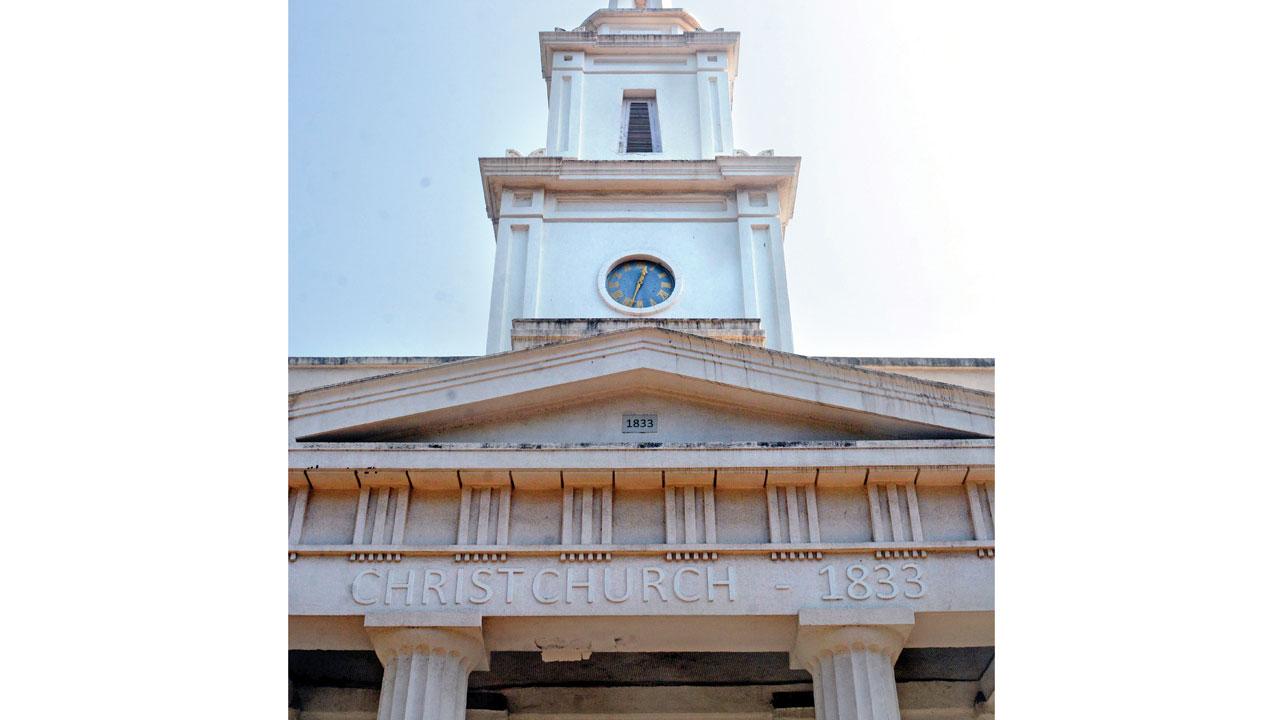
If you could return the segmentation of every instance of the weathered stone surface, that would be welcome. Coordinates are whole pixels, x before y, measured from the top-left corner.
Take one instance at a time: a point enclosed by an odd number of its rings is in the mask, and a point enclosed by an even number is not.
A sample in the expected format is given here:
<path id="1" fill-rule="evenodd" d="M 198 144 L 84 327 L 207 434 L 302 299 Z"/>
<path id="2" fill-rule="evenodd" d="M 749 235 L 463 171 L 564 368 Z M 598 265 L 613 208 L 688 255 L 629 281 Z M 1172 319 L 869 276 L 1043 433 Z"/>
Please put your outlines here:
<path id="1" fill-rule="evenodd" d="M 427 627 L 415 625 L 423 619 L 399 617 L 393 621 L 402 625 L 366 621 L 374 647 L 384 666 L 383 680 L 378 703 L 378 720 L 415 720 L 422 718 L 445 720 L 461 720 L 465 716 L 468 678 L 472 670 L 487 667 L 487 654 L 477 627 Z"/>
<path id="2" fill-rule="evenodd" d="M 514 319 L 511 331 L 512 350 L 520 350 L 639 327 L 656 327 L 729 342 L 763 346 L 765 338 L 758 319 L 645 318 L 601 318 L 569 319 L 550 318 L 546 319 Z"/>

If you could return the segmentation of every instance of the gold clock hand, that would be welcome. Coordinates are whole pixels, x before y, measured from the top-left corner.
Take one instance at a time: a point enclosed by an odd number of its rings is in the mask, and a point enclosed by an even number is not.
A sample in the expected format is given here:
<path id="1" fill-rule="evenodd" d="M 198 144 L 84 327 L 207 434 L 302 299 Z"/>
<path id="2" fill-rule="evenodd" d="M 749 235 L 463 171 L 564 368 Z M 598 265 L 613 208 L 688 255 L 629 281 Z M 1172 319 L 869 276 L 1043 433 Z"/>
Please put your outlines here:
<path id="1" fill-rule="evenodd" d="M 648 266 L 644 266 L 636 285 L 631 300 L 632 304 L 634 305 L 635 300 L 647 274 Z"/>

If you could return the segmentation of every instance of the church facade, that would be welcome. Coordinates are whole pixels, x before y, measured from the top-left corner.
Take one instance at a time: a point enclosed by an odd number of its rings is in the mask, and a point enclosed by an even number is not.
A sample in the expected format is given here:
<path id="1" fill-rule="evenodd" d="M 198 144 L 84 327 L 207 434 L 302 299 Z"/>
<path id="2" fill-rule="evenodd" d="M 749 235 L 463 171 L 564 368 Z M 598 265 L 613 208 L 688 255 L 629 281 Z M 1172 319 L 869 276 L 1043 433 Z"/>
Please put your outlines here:
<path id="1" fill-rule="evenodd" d="M 991 717 L 994 712 L 994 366 L 986 359 L 807 357 L 793 354 L 783 240 L 796 195 L 801 158 L 734 149 L 732 106 L 739 33 L 706 29 L 689 13 L 661 2 L 613 0 L 574 29 L 540 33 L 541 65 L 549 102 L 546 148 L 479 160 L 486 210 L 495 228 L 496 254 L 486 355 L 461 358 L 290 358 L 288 540 L 290 717 L 304 718 L 518 718 L 526 720 L 617 718 L 800 718 L 878 720 Z"/>

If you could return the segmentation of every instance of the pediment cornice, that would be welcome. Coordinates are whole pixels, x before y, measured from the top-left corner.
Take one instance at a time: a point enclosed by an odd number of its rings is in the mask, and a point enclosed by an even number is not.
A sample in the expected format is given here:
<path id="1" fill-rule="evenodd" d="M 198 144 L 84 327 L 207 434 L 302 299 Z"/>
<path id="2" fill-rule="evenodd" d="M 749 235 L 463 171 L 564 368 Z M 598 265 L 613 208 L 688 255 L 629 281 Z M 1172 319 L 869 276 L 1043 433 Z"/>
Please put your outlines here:
<path id="1" fill-rule="evenodd" d="M 290 396 L 290 439 L 353 440 L 365 435 L 386 436 L 434 417 L 455 420 L 474 407 L 490 413 L 510 413 L 578 401 L 593 394 L 618 392 L 626 388 L 663 388 L 673 393 L 763 411 L 801 412 L 874 424 L 889 434 L 907 437 L 991 437 L 994 433 L 993 394 L 884 372 L 838 365 L 789 353 L 720 341 L 657 328 L 640 328 L 595 336 L 559 344 L 485 356 L 437 366 L 384 375 L 298 392 Z"/>

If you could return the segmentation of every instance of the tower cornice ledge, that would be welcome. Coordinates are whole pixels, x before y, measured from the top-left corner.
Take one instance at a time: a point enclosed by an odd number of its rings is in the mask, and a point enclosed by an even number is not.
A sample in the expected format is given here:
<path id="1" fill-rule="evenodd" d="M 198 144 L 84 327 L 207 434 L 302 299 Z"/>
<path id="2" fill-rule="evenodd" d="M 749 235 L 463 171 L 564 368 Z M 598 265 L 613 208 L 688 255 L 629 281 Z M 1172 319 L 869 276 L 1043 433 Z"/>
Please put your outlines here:
<path id="1" fill-rule="evenodd" d="M 583 160 L 555 157 L 488 157 L 479 159 L 487 215 L 494 222 L 498 222 L 501 193 L 504 187 L 539 188 L 555 191 L 593 192 L 664 191 L 680 192 L 697 191 L 726 192 L 739 188 L 778 187 L 780 220 L 785 224 L 792 217 L 801 159 L 797 156 L 725 156 L 707 160 Z"/>
<path id="2" fill-rule="evenodd" d="M 551 79 L 552 57 L 555 52 L 571 50 L 604 52 L 610 54 L 661 54 L 666 53 L 687 54 L 691 51 L 724 51 L 727 56 L 726 66 L 730 79 L 737 76 L 740 33 L 735 31 L 704 31 L 695 29 L 681 34 L 645 33 L 603 34 L 587 30 L 563 31 L 545 31 L 539 33 L 542 76 L 547 80 Z M 677 10 L 665 11 L 680 14 L 691 19 L 687 12 Z M 653 15 L 655 11 L 646 11 L 646 15 Z"/>
<path id="3" fill-rule="evenodd" d="M 702 30 L 701 24 L 692 14 L 681 8 L 605 8 L 597 10 L 584 20 L 580 27 L 589 31 L 597 31 L 610 20 L 633 27 L 647 25 L 654 25 L 675 22 L 686 32 Z"/>

